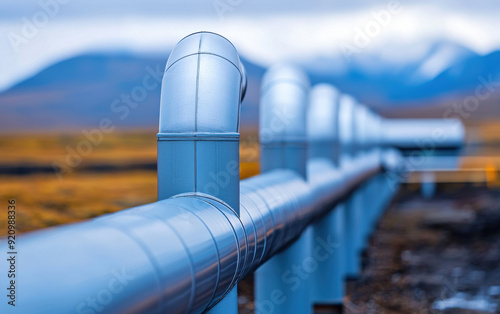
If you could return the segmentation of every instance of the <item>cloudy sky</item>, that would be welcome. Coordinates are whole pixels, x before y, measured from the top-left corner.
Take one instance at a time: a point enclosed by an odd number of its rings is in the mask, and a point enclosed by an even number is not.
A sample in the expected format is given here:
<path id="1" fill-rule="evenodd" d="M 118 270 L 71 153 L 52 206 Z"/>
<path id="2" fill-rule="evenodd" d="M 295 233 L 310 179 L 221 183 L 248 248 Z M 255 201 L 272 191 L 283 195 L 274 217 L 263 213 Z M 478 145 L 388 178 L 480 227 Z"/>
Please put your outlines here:
<path id="1" fill-rule="evenodd" d="M 443 0 L 438 2 L 431 0 L 368 1 L 356 0 L 311 0 L 307 1 L 263 0 L 181 0 L 171 1 L 151 0 L 147 1 L 125 0 L 118 1 L 88 0 L 22 0 L 1 0 L 0 5 L 0 91 L 60 60 L 86 51 L 116 50 L 143 51 L 165 53 L 180 39 L 190 33 L 201 30 L 215 31 L 229 38 L 244 56 L 263 65 L 285 60 L 299 60 L 345 53 L 346 49 L 355 49 L 364 53 L 379 53 L 394 62 L 404 62 L 422 53 L 432 41 L 443 40 L 459 43 L 479 53 L 487 53 L 500 47 L 500 18 L 500 0 L 471 1 L 461 0 Z"/>

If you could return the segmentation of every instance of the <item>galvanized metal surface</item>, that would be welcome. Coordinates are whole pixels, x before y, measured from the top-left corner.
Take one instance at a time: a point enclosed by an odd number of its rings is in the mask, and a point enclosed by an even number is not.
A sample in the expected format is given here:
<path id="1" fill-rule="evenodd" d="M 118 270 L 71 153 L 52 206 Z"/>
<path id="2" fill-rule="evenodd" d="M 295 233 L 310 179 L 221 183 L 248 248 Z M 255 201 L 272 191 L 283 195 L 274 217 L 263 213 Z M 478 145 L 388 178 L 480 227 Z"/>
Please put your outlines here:
<path id="1" fill-rule="evenodd" d="M 339 176 L 335 186 L 329 187 L 331 192 L 318 190 L 316 198 L 321 199 L 335 191 L 344 196 L 348 191 L 343 189 L 343 178 L 340 169 L 339 171 L 341 150 L 339 135 L 339 120 L 340 94 L 333 86 L 326 84 L 318 84 L 311 91 L 308 115 L 309 160 L 308 167 L 310 182 L 324 179 L 326 174 L 332 177 Z M 315 221 L 313 225 L 313 234 L 312 238 L 313 244 L 321 241 L 334 243 L 335 247 L 330 249 L 325 255 L 317 255 L 317 269 L 313 274 L 312 280 L 308 287 L 310 291 L 310 308 L 315 304 L 341 304 L 344 293 L 345 265 L 345 240 L 344 236 L 345 202 L 336 205 L 324 217 Z M 324 205 L 326 210 L 333 204 L 326 199 Z"/>
<path id="2" fill-rule="evenodd" d="M 23 235 L 19 240 L 21 278 L 19 313 L 92 313 L 99 312 L 142 313 L 146 312 L 199 313 L 211 308 L 226 296 L 227 303 L 217 310 L 234 311 L 237 282 L 263 265 L 263 276 L 257 279 L 257 299 L 267 297 L 264 283 L 276 287 L 283 278 L 273 275 L 281 262 L 287 265 L 311 252 L 311 225 L 315 222 L 316 235 L 328 235 L 333 231 L 336 239 L 345 238 L 344 251 L 333 256 L 333 260 L 346 263 L 337 272 L 326 266 L 321 273 L 335 280 L 335 286 L 315 278 L 316 289 L 313 295 L 290 301 L 282 308 L 301 313 L 305 302 L 334 302 L 344 293 L 339 283 L 344 273 L 356 275 L 359 270 L 358 253 L 399 181 L 389 179 L 384 190 L 375 189 L 387 178 L 381 172 L 398 172 L 402 157 L 392 149 L 381 150 L 377 145 L 411 147 L 414 141 L 428 137 L 428 133 L 413 134 L 426 128 L 412 122 L 412 129 L 396 134 L 395 129 L 407 124 L 378 119 L 349 96 L 339 95 L 332 87 L 321 86 L 314 93 L 309 119 L 315 118 L 318 123 L 306 127 L 308 88 L 307 78 L 298 70 L 285 66 L 274 67 L 264 79 L 261 122 L 262 174 L 239 182 L 238 140 L 239 108 L 246 83 L 244 72 L 235 49 L 225 38 L 203 31 L 182 39 L 169 57 L 163 82 L 158 140 L 158 202 L 129 209 L 81 223 L 54 228 Z M 464 136 L 455 123 L 444 122 L 442 128 L 449 138 L 435 147 L 456 147 Z M 318 292 L 332 288 L 332 294 Z M 308 158 L 308 133 L 311 147 Z M 368 204 L 366 198 L 376 202 Z"/>
<path id="3" fill-rule="evenodd" d="M 459 119 L 384 119 L 383 122 L 381 138 L 383 146 L 407 149 L 436 150 L 446 148 L 452 149 L 462 147 L 465 140 L 465 128 Z"/>
<path id="4" fill-rule="evenodd" d="M 290 169 L 301 175 L 304 181 L 307 177 L 307 159 L 308 147 L 306 122 L 309 92 L 309 82 L 307 76 L 299 69 L 289 65 L 281 64 L 271 68 L 264 74 L 261 91 L 259 131 L 260 139 L 260 161 L 261 173 L 277 169 Z M 305 259 L 309 253 L 309 246 L 311 242 L 311 230 L 307 230 L 302 234 L 295 234 L 293 238 L 298 237 L 294 243 L 284 251 L 277 254 L 271 258 L 255 272 L 254 283 L 255 304 L 257 308 L 262 307 L 278 291 L 287 302 L 272 304 L 274 314 L 289 313 L 294 311 L 306 314 L 311 312 L 309 289 L 305 284 L 295 286 L 293 290 L 288 287 L 289 283 L 285 272 L 293 267 L 296 262 Z M 298 225 L 290 224 L 291 230 L 303 230 L 311 218 L 304 211 L 301 221 L 304 225 Z M 287 232 L 281 242 L 287 242 L 291 237 L 286 235 L 294 233 Z M 292 211 L 284 210 L 281 215 L 286 216 Z M 289 225 L 290 221 L 284 221 L 285 229 Z"/>

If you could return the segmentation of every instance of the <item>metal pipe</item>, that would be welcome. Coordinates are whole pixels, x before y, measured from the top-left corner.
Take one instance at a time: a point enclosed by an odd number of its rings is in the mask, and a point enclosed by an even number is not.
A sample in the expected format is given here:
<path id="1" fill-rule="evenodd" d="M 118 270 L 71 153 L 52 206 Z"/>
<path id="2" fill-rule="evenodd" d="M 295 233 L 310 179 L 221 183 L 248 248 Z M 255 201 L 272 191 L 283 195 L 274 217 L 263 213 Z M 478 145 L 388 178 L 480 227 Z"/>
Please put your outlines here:
<path id="1" fill-rule="evenodd" d="M 345 262 L 344 264 L 346 277 L 358 277 L 361 264 L 358 249 L 359 245 L 358 243 L 359 235 L 362 219 L 362 201 L 360 193 L 353 193 L 346 203 L 345 216 Z M 342 153 L 340 161 L 342 169 L 354 169 L 353 160 L 356 153 L 359 156 L 356 146 L 356 135 L 355 126 L 356 118 L 355 114 L 356 100 L 350 96 L 346 95 L 342 95 L 340 101 L 339 118 L 340 116 L 339 131 Z"/>
<path id="2" fill-rule="evenodd" d="M 355 233 L 355 241 L 356 251 L 359 256 L 361 256 L 365 245 L 367 236 L 369 232 L 369 217 L 373 209 L 373 202 L 368 192 L 369 186 L 369 182 L 365 182 L 353 193 L 352 202 L 357 205 L 355 206 L 359 211 L 357 218 L 357 229 Z M 371 143 L 368 142 L 369 137 L 368 133 L 369 129 L 369 116 L 368 109 L 363 105 L 357 102 L 354 108 L 355 112 L 354 133 L 354 143 L 355 156 L 368 156 Z M 359 268 L 361 265 L 361 260 L 358 266 Z"/>
<path id="3" fill-rule="evenodd" d="M 222 171 L 223 163 L 213 162 L 205 163 L 195 151 L 185 147 L 199 147 L 212 157 L 220 149 L 233 155 L 239 118 L 238 108 L 244 89 L 243 69 L 237 60 L 237 54 L 223 38 L 213 34 L 201 33 L 185 38 L 172 53 L 163 82 L 159 140 L 159 198 L 169 198 L 153 203 L 124 210 L 84 222 L 57 227 L 21 235 L 17 241 L 20 254 L 18 264 L 22 272 L 22 297 L 16 308 L 21 313 L 93 313 L 97 312 L 128 313 L 200 313 L 210 309 L 231 292 L 238 281 L 281 252 L 290 250 L 312 222 L 322 217 L 338 202 L 362 183 L 380 171 L 382 166 L 397 170 L 398 156 L 387 151 L 378 159 L 365 155 L 340 159 L 340 169 L 333 169 L 326 163 L 316 163 L 309 173 L 314 180 L 305 181 L 305 167 L 298 161 L 305 160 L 302 143 L 295 148 L 297 162 L 281 164 L 298 166 L 294 170 L 275 169 L 241 182 L 241 191 L 231 184 L 219 194 L 213 193 L 201 183 L 211 180 L 197 170 Z M 344 150 L 349 152 L 352 145 L 352 109 L 343 100 L 340 105 L 340 139 Z M 299 135 L 295 130 L 305 130 L 304 126 L 287 126 L 285 134 Z M 295 269 L 291 268 L 282 273 L 286 279 L 296 283 L 290 276 Z M 284 99 L 294 99 L 306 92 L 284 94 Z M 7 302 L 0 304 L 0 312 L 7 312 Z M 165 159 L 177 164 L 177 169 L 167 164 Z M 214 68 L 228 70 L 220 73 L 214 74 Z M 184 151 L 186 163 L 177 154 Z M 271 293 L 271 306 L 276 298 Z M 1 246 L 7 246 L 3 238 Z M 179 176 L 176 169 L 185 175 Z"/>
<path id="4" fill-rule="evenodd" d="M 261 145 L 260 164 L 262 173 L 276 169 L 289 169 L 295 171 L 306 181 L 307 175 L 307 144 L 306 123 L 309 82 L 305 74 L 297 68 L 287 65 L 278 65 L 269 69 L 264 76 L 261 89 L 259 136 Z M 306 284 L 302 283 L 290 287 L 290 281 L 294 281 L 294 276 L 289 274 L 295 263 L 303 261 L 310 253 L 309 247 L 311 234 L 310 230 L 299 237 L 290 247 L 276 255 L 256 271 L 254 278 L 255 301 L 256 307 L 273 307 L 273 313 L 288 313 L 295 311 L 302 313 L 310 313 L 312 309 L 309 297 L 309 290 Z M 269 304 L 268 302 L 276 291 L 287 301 L 280 304 Z"/>
<path id="5" fill-rule="evenodd" d="M 261 146 L 261 172 L 281 168 L 295 170 L 306 179 L 307 148 L 306 129 L 306 111 L 308 99 L 309 82 L 307 76 L 300 70 L 291 66 L 283 65 L 277 65 L 267 71 L 262 81 L 259 126 L 259 138 Z"/>
<path id="6" fill-rule="evenodd" d="M 339 166 L 340 155 L 339 124 L 339 102 L 340 94 L 333 86 L 326 84 L 318 84 L 311 90 L 307 125 L 309 144 L 309 160 L 308 164 L 309 180 L 313 185 L 316 180 L 321 180 L 326 173 L 331 176 L 336 174 L 338 178 L 337 187 L 333 190 L 341 190 L 343 179 Z M 344 296 L 344 236 L 345 204 L 336 204 L 331 211 L 313 224 L 313 243 L 319 240 L 336 244 L 325 255 L 316 255 L 317 268 L 313 274 L 313 282 L 310 287 L 313 303 L 325 305 L 341 304 Z M 332 204 L 325 202 L 326 207 Z M 321 200 L 322 195 L 316 197 Z"/>
<path id="7" fill-rule="evenodd" d="M 18 264 L 24 275 L 23 299 L 18 308 L 23 313 L 42 312 L 84 312 L 98 311 L 132 313 L 143 312 L 199 313 L 216 304 L 237 282 L 297 239 L 311 221 L 325 214 L 325 208 L 314 198 L 317 194 L 296 172 L 289 170 L 276 170 L 241 181 L 241 215 L 239 219 L 226 203 L 207 195 L 182 194 L 173 198 L 103 216 L 86 222 L 38 231 L 22 236 L 19 240 L 19 251 L 23 252 Z M 347 189 L 352 189 L 377 171 L 378 165 L 366 165 L 366 161 L 360 160 L 353 165 L 359 170 L 345 176 L 344 183 Z M 337 183 L 337 178 L 326 179 L 314 189 L 329 191 Z M 335 202 L 340 195 L 333 195 L 331 201 Z"/>
<path id="8" fill-rule="evenodd" d="M 381 196 L 385 194 L 386 189 L 390 188 L 384 181 L 384 172 L 378 174 L 367 183 L 367 196 L 371 201 L 371 208 L 368 212 L 368 224 L 367 233 L 365 237 L 365 243 L 368 243 L 370 238 L 374 231 L 378 220 L 385 207 L 385 200 Z M 382 151 L 380 146 L 381 118 L 371 110 L 368 110 L 368 121 L 366 135 L 367 133 L 369 148 L 372 155 L 376 158 L 380 160 L 382 157 L 381 153 Z"/>
<path id="9" fill-rule="evenodd" d="M 358 234 L 360 237 L 358 241 L 359 246 L 358 250 L 361 254 L 365 250 L 371 236 L 371 234 L 376 224 L 376 220 L 377 214 L 380 209 L 377 201 L 379 200 L 381 194 L 381 190 L 385 188 L 381 183 L 378 175 L 366 181 L 355 193 L 360 194 L 362 204 L 362 216 L 361 229 Z M 357 127 L 356 129 L 360 152 L 368 155 L 372 158 L 380 158 L 380 149 L 378 146 L 380 143 L 379 132 L 380 134 L 379 123 L 380 119 L 376 118 L 374 113 L 369 110 L 365 105 L 357 105 Z"/>
<path id="10" fill-rule="evenodd" d="M 459 119 L 384 119 L 382 123 L 383 124 L 381 136 L 382 145 L 388 147 L 394 147 L 404 149 L 420 149 L 424 150 L 441 149 L 458 149 L 462 147 L 465 141 L 465 128 Z"/>
<path id="11" fill-rule="evenodd" d="M 239 111 L 246 80 L 236 49 L 228 40 L 217 34 L 206 32 L 199 32 L 187 36 L 178 43 L 168 59 L 162 84 L 158 141 L 158 199 L 165 199 L 181 193 L 203 193 L 211 195 L 228 203 L 235 212 L 239 214 Z"/>
<path id="12" fill-rule="evenodd" d="M 195 195 L 204 193 L 225 201 L 239 216 L 239 119 L 240 103 L 243 98 L 246 87 L 246 75 L 235 47 L 226 39 L 220 35 L 208 32 L 199 32 L 187 36 L 178 43 L 168 59 L 164 76 L 163 76 L 158 139 L 158 199 L 165 199 L 181 193 L 191 193 Z M 213 309 L 211 314 L 237 312 L 237 293 L 235 288 L 230 297 L 224 298 L 224 303 Z"/>
<path id="13" fill-rule="evenodd" d="M 307 116 L 307 128 L 309 144 L 309 158 L 324 158 L 331 161 L 338 168 L 341 151 L 340 151 L 339 128 L 339 103 L 340 93 L 332 86 L 328 84 L 317 84 L 311 91 L 308 111 Z"/>
<path id="14" fill-rule="evenodd" d="M 21 313 L 67 313 L 118 312 L 123 313 L 166 312 L 173 313 L 200 312 L 213 305 L 235 285 L 243 269 L 247 245 L 241 222 L 229 206 L 213 198 L 189 195 L 121 211 L 86 222 L 32 233 L 21 237 L 19 247 L 22 257 L 19 261 L 19 267 L 23 269 L 24 285 L 22 290 L 24 302 L 20 302 L 17 308 Z"/>

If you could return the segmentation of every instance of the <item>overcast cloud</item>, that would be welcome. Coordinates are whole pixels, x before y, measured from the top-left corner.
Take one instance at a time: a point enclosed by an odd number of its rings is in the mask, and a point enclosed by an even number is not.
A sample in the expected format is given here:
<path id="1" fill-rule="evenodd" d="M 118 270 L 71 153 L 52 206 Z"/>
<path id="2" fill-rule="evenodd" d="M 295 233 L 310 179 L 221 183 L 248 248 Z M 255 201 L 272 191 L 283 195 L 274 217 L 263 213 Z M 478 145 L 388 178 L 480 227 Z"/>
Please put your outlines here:
<path id="1" fill-rule="evenodd" d="M 127 14 L 153 16 L 177 16 L 181 15 L 188 16 L 218 17 L 215 7 L 226 5 L 239 8 L 231 13 L 237 15 L 252 15 L 298 13 L 320 13 L 364 10 L 390 3 L 386 0 L 304 0 L 300 1 L 284 0 L 147 0 L 143 1 L 131 0 L 59 0 L 66 3 L 64 11 L 60 13 L 66 17 L 97 16 L 110 16 Z M 448 12 L 452 11 L 489 14 L 494 13 L 499 14 L 500 1 L 494 0 L 478 0 L 474 1 L 466 0 L 401 0 L 402 3 L 411 4 L 428 5 L 439 7 Z M 16 19 L 34 14 L 39 8 L 41 2 L 50 2 L 54 0 L 2 0 L 0 4 L 0 17 L 7 19 Z"/>
<path id="2" fill-rule="evenodd" d="M 287 0 L 179 0 L 175 1 L 153 0 L 146 1 L 128 0 L 114 1 L 92 0 L 1 0 L 0 5 L 0 91 L 33 74 L 49 65 L 67 57 L 93 50 L 122 49 L 165 53 L 180 39 L 189 33 L 201 30 L 211 30 L 222 34 L 234 42 L 241 54 L 255 62 L 268 66 L 276 61 L 304 59 L 339 54 L 346 45 L 352 45 L 357 32 L 376 20 L 372 13 L 387 11 L 394 1 L 326 0 L 295 1 Z M 403 62 L 425 49 L 425 45 L 434 40 L 447 40 L 464 45 L 480 53 L 485 53 L 500 48 L 499 18 L 500 4 L 499 0 L 468 1 L 394 0 L 401 10 L 396 14 L 391 14 L 389 20 L 362 50 L 367 53 L 374 51 L 384 51 L 384 55 L 394 62 Z"/>

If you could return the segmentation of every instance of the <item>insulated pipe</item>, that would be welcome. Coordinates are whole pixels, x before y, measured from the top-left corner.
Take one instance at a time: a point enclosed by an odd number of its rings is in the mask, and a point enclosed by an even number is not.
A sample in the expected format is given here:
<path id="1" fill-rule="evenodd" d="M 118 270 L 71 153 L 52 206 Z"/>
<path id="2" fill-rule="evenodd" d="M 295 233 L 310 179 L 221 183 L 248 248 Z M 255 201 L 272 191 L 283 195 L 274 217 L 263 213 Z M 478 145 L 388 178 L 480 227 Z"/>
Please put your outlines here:
<path id="1" fill-rule="evenodd" d="M 236 49 L 228 40 L 217 34 L 206 32 L 199 32 L 187 36 L 178 43 L 168 59 L 162 84 L 158 141 L 158 199 L 165 199 L 181 193 L 205 193 L 219 198 L 227 203 L 238 213 L 239 205 L 239 111 L 246 80 Z"/>
<path id="2" fill-rule="evenodd" d="M 306 133 L 306 112 L 308 97 L 309 81 L 305 74 L 297 68 L 286 65 L 277 65 L 267 71 L 262 81 L 259 123 L 259 138 L 261 145 L 261 172 L 279 168 L 291 169 L 296 171 L 306 179 L 307 144 Z"/>
<path id="3" fill-rule="evenodd" d="M 345 223 L 344 227 L 345 233 L 345 265 L 344 263 L 346 277 L 358 277 L 361 264 L 360 257 L 358 253 L 359 232 L 361 231 L 362 209 L 363 204 L 360 194 L 354 192 L 346 202 L 345 215 Z M 341 95 L 339 114 L 340 119 L 339 124 L 339 132 L 342 154 L 340 159 L 341 169 L 353 169 L 354 166 L 355 154 L 359 156 L 356 141 L 356 119 L 355 112 L 357 104 L 355 99 L 347 95 Z"/>
<path id="4" fill-rule="evenodd" d="M 350 161 L 351 161 L 354 154 L 354 108 L 356 101 L 353 97 L 344 94 L 340 96 L 339 111 L 339 136 L 342 155 L 341 153 L 340 163 L 342 167 Z"/>
<path id="5" fill-rule="evenodd" d="M 168 59 L 162 83 L 158 140 L 158 199 L 162 200 L 181 193 L 207 194 L 226 202 L 239 216 L 239 183 L 239 118 L 240 104 L 246 88 L 246 75 L 235 47 L 226 39 L 218 34 L 207 32 L 199 32 L 187 36 L 178 43 Z M 237 294 L 235 289 L 230 296 L 224 299 L 225 304 L 220 304 L 211 313 L 237 313 Z"/>
<path id="6" fill-rule="evenodd" d="M 325 173 L 338 173 L 338 185 L 337 190 L 341 190 L 343 180 L 339 166 L 340 155 L 339 124 L 339 102 L 340 94 L 333 86 L 326 84 L 318 84 L 311 90 L 309 108 L 307 116 L 308 120 L 307 126 L 309 142 L 308 178 L 312 185 L 323 177 Z M 323 217 L 313 224 L 313 245 L 319 241 L 335 242 L 335 246 L 326 254 L 316 256 L 317 268 L 313 275 L 313 282 L 310 288 L 312 292 L 312 301 L 316 304 L 326 305 L 341 304 L 344 296 L 344 216 L 345 204 L 338 204 Z M 326 206 L 333 204 L 326 202 Z M 318 199 L 323 198 L 319 194 Z"/>
<path id="7" fill-rule="evenodd" d="M 372 209 L 369 213 L 368 221 L 369 225 L 365 242 L 367 242 L 373 233 L 380 215 L 383 210 L 382 206 L 385 202 L 382 197 L 385 189 L 389 188 L 383 180 L 383 174 L 378 174 L 369 180 L 367 193 L 372 203 Z M 381 150 L 379 146 L 381 130 L 380 127 L 380 119 L 378 115 L 372 111 L 368 109 L 368 129 L 367 131 L 369 147 L 372 155 L 376 158 L 380 160 L 381 156 Z"/>
<path id="8" fill-rule="evenodd" d="M 23 252 L 23 258 L 18 262 L 25 275 L 24 300 L 17 309 L 23 312 L 69 312 L 73 311 L 146 312 L 158 312 L 167 311 L 173 313 L 200 312 L 212 306 L 234 286 L 236 282 L 287 246 L 302 232 L 311 221 L 325 214 L 324 203 L 316 198 L 319 190 L 328 196 L 338 184 L 338 177 L 324 172 L 324 181 L 309 185 L 296 172 L 288 170 L 276 170 L 242 181 L 241 214 L 240 220 L 228 205 L 210 196 L 186 194 L 170 199 L 104 216 L 87 222 L 31 233 L 20 238 L 19 250 Z M 351 171 L 344 174 L 342 182 L 346 190 L 353 189 L 375 173 L 380 165 L 371 160 L 361 158 L 354 161 Z M 321 249 L 329 251 L 334 244 L 320 241 Z M 341 194 L 334 193 L 329 202 L 337 202 Z M 264 302 L 260 306 L 269 305 Z"/>
<path id="9" fill-rule="evenodd" d="M 261 173 L 276 169 L 289 169 L 295 171 L 306 181 L 307 175 L 307 143 L 306 122 L 309 82 L 305 74 L 297 68 L 287 65 L 276 65 L 267 71 L 262 81 L 260 106 L 259 137 L 261 146 L 260 157 Z M 291 279 L 283 279 L 294 265 L 303 261 L 310 253 L 309 249 L 311 232 L 307 231 L 287 249 L 275 256 L 257 270 L 254 283 L 256 307 L 264 305 L 271 297 L 275 291 L 279 291 L 287 301 L 281 304 L 273 304 L 275 314 L 295 312 L 308 313 L 312 312 L 307 284 L 299 283 L 294 289 L 289 286 Z"/>
<path id="10" fill-rule="evenodd" d="M 212 306 L 222 297 L 230 291 L 242 274 L 248 246 L 242 224 L 230 207 L 220 201 L 210 197 L 186 195 L 106 215 L 90 221 L 32 233 L 24 236 L 19 241 L 19 250 L 23 256 L 19 261 L 19 268 L 23 270 L 23 302 L 19 302 L 17 309 L 21 313 L 83 313 L 102 312 L 125 313 L 199 313 Z"/>
<path id="11" fill-rule="evenodd" d="M 307 129 L 309 144 L 309 159 L 316 158 L 324 158 L 334 163 L 335 166 L 339 167 L 340 151 L 339 128 L 339 101 L 340 93 L 332 86 L 328 84 L 317 84 L 311 91 L 308 111 L 307 116 Z"/>
<path id="12" fill-rule="evenodd" d="M 397 166 L 402 163 L 401 153 L 393 148 L 383 147 L 383 135 L 384 119 L 376 114 L 373 113 L 374 125 L 374 142 L 376 145 L 376 152 L 383 166 L 384 171 L 375 177 L 375 185 L 377 188 L 375 194 L 381 196 L 377 205 L 378 209 L 376 215 L 373 219 L 373 225 L 372 230 L 374 229 L 382 214 L 389 204 L 390 201 L 397 192 L 399 183 L 393 178 L 398 172 Z"/>
<path id="13" fill-rule="evenodd" d="M 316 195 L 299 172 L 288 170 L 276 170 L 242 182 L 241 216 L 227 201 L 200 191 L 189 176 L 197 173 L 180 167 L 185 165 L 173 154 L 185 146 L 197 146 L 197 142 L 188 135 L 209 137 L 207 142 L 212 141 L 209 125 L 203 118 L 191 120 L 181 115 L 192 104 L 170 94 L 180 90 L 189 95 L 191 89 L 181 89 L 174 77 L 191 82 L 185 72 L 173 77 L 170 71 L 188 64 L 183 62 L 193 57 L 190 53 L 167 66 L 163 87 L 159 141 L 159 182 L 159 199 L 177 193 L 169 199 L 108 215 L 86 222 L 42 231 L 22 236 L 19 247 L 25 257 L 19 263 L 28 279 L 23 294 L 24 301 L 18 309 L 23 312 L 73 312 L 97 311 L 122 312 L 165 312 L 180 313 L 205 311 L 211 308 L 232 290 L 237 281 L 292 243 L 312 220 L 325 214 L 325 206 L 318 206 Z M 343 187 L 352 189 L 376 171 L 379 166 L 360 161 L 355 170 L 345 174 Z M 213 123 L 219 138 L 232 137 L 237 125 L 237 114 L 232 121 Z M 338 176 L 325 177 L 313 186 L 325 194 L 338 184 Z M 182 40 L 179 47 L 191 42 L 193 37 L 201 36 L 197 44 L 202 47 L 206 36 L 218 40 L 217 35 L 204 33 Z M 186 181 L 176 182 L 170 176 L 176 177 L 174 170 L 185 171 Z M 203 90 L 203 75 L 197 74 L 197 85 Z M 164 161 L 169 159 L 173 162 L 180 162 L 175 170 Z M 332 203 L 341 193 L 334 193 L 328 197 Z M 232 106 L 238 105 L 240 98 L 232 98 Z M 204 64 L 200 63 L 191 69 L 202 69 Z M 204 109 L 197 100 L 198 108 L 193 114 Z M 203 53 L 196 53 L 199 60 L 204 60 Z M 180 54 L 174 49 L 173 60 Z M 171 119 L 177 113 L 180 119 Z M 225 140 L 220 146 L 227 148 Z M 179 105 L 187 108 L 171 108 Z M 234 77 L 241 82 L 241 77 Z"/>
<path id="14" fill-rule="evenodd" d="M 463 146 L 465 142 L 465 129 L 462 123 L 459 119 L 383 119 L 382 145 L 386 147 L 395 147 L 400 149 L 405 156 L 410 156 L 400 165 L 408 170 L 415 170 L 415 168 L 425 169 L 443 167 L 448 168 L 453 167 L 460 150 Z M 427 187 L 432 191 L 434 183 L 430 174 L 430 179 L 422 183 L 422 192 Z M 435 157 L 441 155 L 452 155 L 451 162 L 449 159 L 444 162 Z M 401 178 L 396 178 L 392 175 L 390 182 L 396 188 Z M 414 162 L 418 157 L 421 157 L 418 162 Z"/>
<path id="15" fill-rule="evenodd" d="M 443 149 L 457 149 L 462 147 L 465 141 L 465 129 L 462 123 L 459 119 L 384 119 L 382 123 L 383 124 L 381 137 L 382 145 L 388 147 L 394 147 L 402 149 L 420 149 L 424 150 Z"/>
<path id="16" fill-rule="evenodd" d="M 362 156 L 349 161 L 349 167 L 341 168 L 342 187 L 337 191 L 339 179 L 338 171 L 324 171 L 320 181 L 306 182 L 300 173 L 290 170 L 274 170 L 241 182 L 240 216 L 227 202 L 211 195 L 191 191 L 173 196 L 168 199 L 106 215 L 85 222 L 56 227 L 21 235 L 18 240 L 18 251 L 22 253 L 17 263 L 22 271 L 22 298 L 15 308 L 21 313 L 87 313 L 98 312 L 127 313 L 198 313 L 208 310 L 229 293 L 240 279 L 251 273 L 266 261 L 292 244 L 312 221 L 325 215 L 328 209 L 327 202 L 333 204 L 380 170 L 380 165 L 376 160 Z M 189 131 L 184 122 L 160 124 L 166 126 L 178 125 L 179 129 L 160 129 L 160 133 L 175 134 Z M 397 169 L 398 155 L 387 151 L 382 160 L 386 167 Z M 214 127 L 223 134 L 232 133 L 234 129 L 224 127 L 214 118 Z M 169 186 L 160 184 L 160 199 L 174 193 Z M 8 312 L 9 305 L 4 301 L 0 306 L 0 313 Z M 180 88 L 171 90 L 175 93 L 181 91 L 180 82 L 172 82 L 173 76 L 169 82 Z M 331 250 L 331 244 L 319 243 L 319 249 Z M 185 64 L 179 59 L 171 68 Z M 215 55 L 220 47 L 217 43 L 212 51 Z M 191 183 L 179 182 L 184 188 Z M 1 239 L 1 245 L 6 246 L 6 239 Z M 238 126 L 236 120 L 227 125 Z M 180 74 L 179 79 L 188 77 Z M 162 121 L 167 118 L 162 113 Z M 174 151 L 166 150 L 161 154 Z M 204 59 L 201 52 L 198 57 Z M 214 80 L 220 79 L 216 74 Z"/>
<path id="17" fill-rule="evenodd" d="M 384 165 L 382 172 L 375 177 L 374 182 L 374 194 L 379 196 L 379 200 L 377 203 L 377 209 L 375 215 L 372 220 L 372 233 L 374 232 L 377 223 L 381 217 L 387 207 L 389 202 L 397 191 L 397 187 L 387 182 L 386 178 L 392 174 L 397 172 L 397 169 L 393 169 Z M 379 116 L 373 112 L 374 130 L 373 134 L 375 134 L 374 141 L 375 145 L 375 152 L 383 165 L 384 163 L 384 150 L 387 150 L 382 147 L 382 141 L 381 139 L 383 130 L 382 127 L 382 123 L 383 119 Z"/>
<path id="18" fill-rule="evenodd" d="M 303 232 L 311 221 L 325 215 L 325 209 L 314 197 L 318 194 L 296 172 L 289 170 L 274 170 L 241 182 L 241 214 L 239 219 L 227 204 L 209 195 L 182 194 L 172 198 L 106 215 L 89 221 L 33 232 L 19 237 L 18 248 L 22 257 L 17 263 L 23 271 L 23 298 L 16 308 L 20 313 L 89 312 L 150 313 L 199 313 L 212 307 L 234 287 L 238 281 L 288 246 Z M 343 181 L 346 188 L 353 189 L 380 169 L 379 165 L 360 160 L 354 164 L 358 170 L 345 176 Z M 334 176 L 313 187 L 326 193 L 338 184 L 338 178 Z M 335 244 L 325 241 L 317 243 L 325 250 L 330 250 Z M 275 294 L 258 305 L 267 308 Z M 335 203 L 341 195 L 334 193 L 330 201 Z M 295 275 L 290 272 L 284 275 L 287 280 L 292 280 Z M 6 302 L 0 305 L 0 312 L 6 312 Z"/>
<path id="19" fill-rule="evenodd" d="M 356 101 L 354 108 L 354 151 L 355 155 L 359 155 L 367 153 L 367 149 L 369 145 L 368 140 L 369 135 L 367 135 L 369 127 L 368 124 L 369 123 L 368 110 L 365 106 L 357 102 Z"/>
<path id="20" fill-rule="evenodd" d="M 367 243 L 371 228 L 371 217 L 375 211 L 374 202 L 375 201 L 370 194 L 371 180 L 369 180 L 354 192 L 353 198 L 359 199 L 361 210 L 361 214 L 359 224 L 359 230 L 356 234 L 357 250 L 361 255 Z M 372 127 L 368 107 L 359 103 L 355 107 L 355 130 L 354 134 L 355 140 L 355 150 L 357 155 L 371 156 L 373 158 L 377 158 L 372 153 L 371 148 L 373 144 L 370 134 L 373 130 L 370 128 Z"/>

